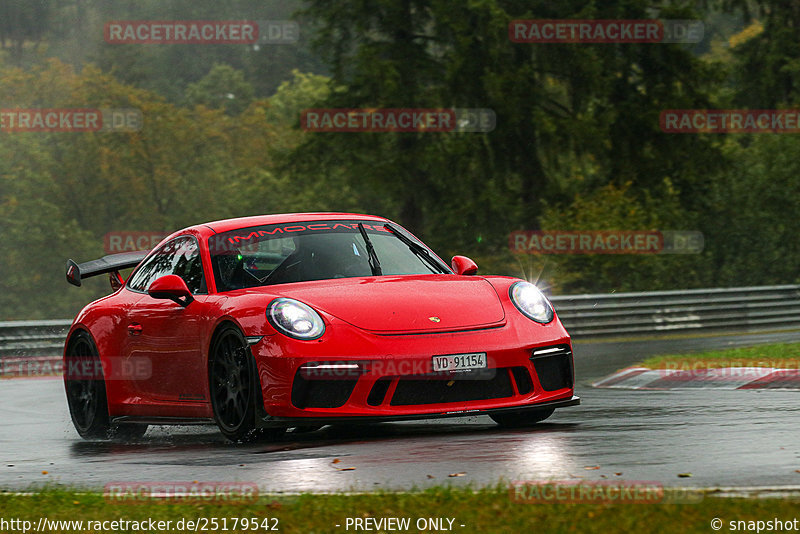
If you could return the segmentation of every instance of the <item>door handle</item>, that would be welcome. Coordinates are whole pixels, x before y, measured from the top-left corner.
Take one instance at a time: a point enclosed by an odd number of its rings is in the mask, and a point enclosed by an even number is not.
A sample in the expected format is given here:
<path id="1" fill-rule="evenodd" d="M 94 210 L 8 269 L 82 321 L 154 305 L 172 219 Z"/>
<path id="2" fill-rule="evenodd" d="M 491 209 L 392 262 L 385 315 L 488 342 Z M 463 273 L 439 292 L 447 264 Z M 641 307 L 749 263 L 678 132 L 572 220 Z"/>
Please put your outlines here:
<path id="1" fill-rule="evenodd" d="M 140 335 L 142 332 L 142 325 L 137 323 L 133 323 L 129 325 L 128 326 L 128 330 L 130 335 Z"/>

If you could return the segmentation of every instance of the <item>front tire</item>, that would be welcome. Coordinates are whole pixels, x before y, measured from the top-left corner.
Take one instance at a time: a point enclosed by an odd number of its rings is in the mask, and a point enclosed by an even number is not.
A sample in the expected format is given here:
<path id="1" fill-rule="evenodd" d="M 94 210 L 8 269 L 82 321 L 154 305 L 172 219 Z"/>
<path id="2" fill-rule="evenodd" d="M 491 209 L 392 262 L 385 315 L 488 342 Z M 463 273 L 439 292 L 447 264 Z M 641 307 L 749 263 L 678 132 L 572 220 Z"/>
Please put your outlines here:
<path id="1" fill-rule="evenodd" d="M 525 411 L 490 414 L 490 417 L 499 425 L 503 427 L 515 428 L 531 426 L 548 418 L 554 413 L 555 409 L 544 409 L 540 410 L 525 410 Z"/>
<path id="2" fill-rule="evenodd" d="M 214 338 L 211 348 L 209 360 L 209 387 L 214 419 L 222 434 L 228 439 L 237 443 L 245 443 L 255 441 L 267 435 L 274 438 L 285 429 L 277 429 L 271 432 L 256 427 L 256 402 L 260 397 L 258 390 L 259 383 L 255 367 L 246 340 L 240 331 L 232 325 L 223 326 Z"/>

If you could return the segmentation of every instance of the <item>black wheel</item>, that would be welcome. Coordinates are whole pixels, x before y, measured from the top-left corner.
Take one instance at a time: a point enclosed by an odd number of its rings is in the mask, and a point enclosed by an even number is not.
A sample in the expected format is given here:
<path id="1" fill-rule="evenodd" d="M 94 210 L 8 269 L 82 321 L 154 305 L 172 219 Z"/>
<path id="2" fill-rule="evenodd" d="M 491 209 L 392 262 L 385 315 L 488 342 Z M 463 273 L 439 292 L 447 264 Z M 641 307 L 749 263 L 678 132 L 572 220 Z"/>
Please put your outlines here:
<path id="1" fill-rule="evenodd" d="M 98 352 L 91 337 L 86 332 L 77 332 L 70 341 L 66 353 L 65 385 L 68 404 L 72 421 L 78 433 L 85 439 L 107 439 L 110 428 L 107 405 L 105 384 L 103 379 L 97 379 L 97 370 L 100 364 Z"/>
<path id="2" fill-rule="evenodd" d="M 230 440 L 239 443 L 251 442 L 266 437 L 276 437 L 286 429 L 256 429 L 256 403 L 261 397 L 259 393 L 257 376 L 247 343 L 240 331 L 235 327 L 230 325 L 222 328 L 214 338 L 209 357 L 209 386 L 214 418 L 222 434 Z"/>
<path id="3" fill-rule="evenodd" d="M 498 425 L 506 427 L 520 427 L 531 426 L 548 418 L 554 413 L 555 409 L 544 409 L 540 410 L 528 410 L 517 412 L 490 414 L 490 416 Z"/>
<path id="4" fill-rule="evenodd" d="M 66 353 L 65 386 L 68 404 L 72 421 L 79 434 L 86 439 L 104 439 L 127 440 L 141 437 L 147 430 L 147 425 L 124 424 L 116 425 L 111 424 L 109 419 L 106 390 L 99 355 L 91 336 L 85 332 L 77 332 L 70 341 Z"/>

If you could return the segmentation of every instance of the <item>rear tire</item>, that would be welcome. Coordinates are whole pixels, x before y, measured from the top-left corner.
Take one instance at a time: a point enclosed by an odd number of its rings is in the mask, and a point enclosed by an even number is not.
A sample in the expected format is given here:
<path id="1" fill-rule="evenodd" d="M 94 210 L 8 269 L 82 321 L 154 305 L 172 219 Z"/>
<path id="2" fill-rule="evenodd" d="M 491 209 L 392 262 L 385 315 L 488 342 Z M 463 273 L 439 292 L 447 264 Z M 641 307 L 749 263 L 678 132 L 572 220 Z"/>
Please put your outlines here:
<path id="1" fill-rule="evenodd" d="M 65 386 L 70 415 L 76 431 L 85 439 L 107 439 L 110 428 L 105 385 L 104 380 L 93 379 L 100 364 L 99 354 L 92 339 L 87 332 L 80 331 L 73 336 L 69 343 L 65 356 Z M 84 374 L 89 376 L 80 376 Z"/>
<path id="2" fill-rule="evenodd" d="M 241 332 L 234 325 L 226 325 L 221 328 L 214 337 L 209 356 L 209 387 L 214 419 L 222 434 L 228 439 L 236 443 L 245 443 L 277 437 L 286 430 L 282 428 L 270 429 L 256 428 L 256 402 L 261 397 L 258 393 L 259 382 L 254 362 L 250 354 L 249 346 Z"/>
<path id="3" fill-rule="evenodd" d="M 91 336 L 86 331 L 79 331 L 71 338 L 66 353 L 65 386 L 70 415 L 76 430 L 82 438 L 89 440 L 101 440 L 112 439 L 123 441 L 139 438 L 147 431 L 148 425 L 123 424 L 115 425 L 111 424 L 109 416 L 105 381 L 103 377 L 99 354 Z"/>
<path id="4" fill-rule="evenodd" d="M 517 412 L 490 414 L 490 417 L 499 425 L 503 427 L 514 428 L 531 426 L 548 418 L 554 413 L 555 409 L 544 409 L 540 410 L 529 410 Z"/>

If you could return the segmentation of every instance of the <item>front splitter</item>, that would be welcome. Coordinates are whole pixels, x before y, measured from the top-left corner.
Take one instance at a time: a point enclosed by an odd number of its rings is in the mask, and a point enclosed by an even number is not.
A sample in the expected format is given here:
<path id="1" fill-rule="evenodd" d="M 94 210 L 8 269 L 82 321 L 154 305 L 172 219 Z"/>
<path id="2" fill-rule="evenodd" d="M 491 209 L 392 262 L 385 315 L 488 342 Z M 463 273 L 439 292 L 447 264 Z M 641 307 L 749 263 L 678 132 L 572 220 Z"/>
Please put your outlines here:
<path id="1" fill-rule="evenodd" d="M 370 424 L 374 423 L 458 417 L 507 413 L 517 413 L 546 410 L 566 407 L 580 404 L 580 397 L 572 396 L 571 398 L 542 403 L 530 406 L 518 407 L 509 407 L 486 410 L 452 410 L 435 413 L 383 416 L 343 416 L 321 417 L 275 417 L 267 415 L 262 417 L 259 422 L 259 427 L 283 427 L 336 424 L 342 423 L 349 424 Z"/>

